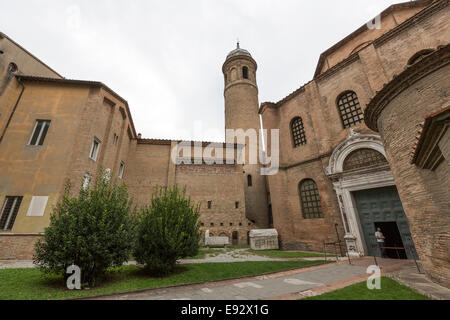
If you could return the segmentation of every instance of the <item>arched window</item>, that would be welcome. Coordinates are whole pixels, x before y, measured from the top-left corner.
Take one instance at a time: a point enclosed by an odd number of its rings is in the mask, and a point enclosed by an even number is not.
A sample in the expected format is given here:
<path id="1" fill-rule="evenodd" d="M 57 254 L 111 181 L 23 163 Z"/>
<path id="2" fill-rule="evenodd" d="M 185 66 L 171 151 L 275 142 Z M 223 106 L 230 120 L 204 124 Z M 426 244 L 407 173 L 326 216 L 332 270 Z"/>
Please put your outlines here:
<path id="1" fill-rule="evenodd" d="M 15 63 L 11 62 L 8 67 L 8 71 L 12 73 L 15 73 L 18 69 L 17 65 Z"/>
<path id="2" fill-rule="evenodd" d="M 414 54 L 408 61 L 407 65 L 409 66 L 414 64 L 418 62 L 424 58 L 426 56 L 434 52 L 434 50 L 432 49 L 424 49 Z"/>
<path id="3" fill-rule="evenodd" d="M 248 79 L 249 78 L 248 75 L 248 67 L 244 66 L 242 69 L 243 77 L 244 79 Z"/>
<path id="4" fill-rule="evenodd" d="M 248 187 L 252 187 L 252 176 L 250 175 L 247 176 L 247 181 Z"/>
<path id="5" fill-rule="evenodd" d="M 352 126 L 363 121 L 363 113 L 360 106 L 358 98 L 355 92 L 351 91 L 347 91 L 342 94 L 338 97 L 337 103 L 344 129 Z"/>
<path id="6" fill-rule="evenodd" d="M 365 148 L 363 149 L 359 149 L 352 152 L 348 155 L 344 162 L 343 169 L 344 171 L 370 167 L 375 166 L 388 164 L 387 160 L 382 154 L 377 151 L 372 149 Z"/>
<path id="7" fill-rule="evenodd" d="M 299 189 L 302 211 L 304 219 L 315 219 L 323 217 L 319 193 L 316 183 L 311 179 L 304 179 L 299 185 Z"/>
<path id="8" fill-rule="evenodd" d="M 306 144 L 306 136 L 302 119 L 301 117 L 295 117 L 291 122 L 291 130 L 294 148 Z"/>
<path id="9" fill-rule="evenodd" d="M 238 72 L 236 68 L 232 68 L 230 72 L 230 81 L 232 82 L 236 80 L 237 80 L 238 76 Z"/>

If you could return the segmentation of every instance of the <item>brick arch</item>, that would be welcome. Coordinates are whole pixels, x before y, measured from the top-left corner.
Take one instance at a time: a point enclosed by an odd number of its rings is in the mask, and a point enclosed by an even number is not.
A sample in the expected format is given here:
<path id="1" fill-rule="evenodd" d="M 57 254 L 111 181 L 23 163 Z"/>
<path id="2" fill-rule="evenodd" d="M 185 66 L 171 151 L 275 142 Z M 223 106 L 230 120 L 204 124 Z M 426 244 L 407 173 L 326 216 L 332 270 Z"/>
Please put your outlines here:
<path id="1" fill-rule="evenodd" d="M 221 237 L 226 237 L 230 238 L 229 234 L 227 233 L 229 232 L 220 232 L 218 236 Z"/>
<path id="2" fill-rule="evenodd" d="M 429 55 L 435 51 L 434 49 L 424 49 L 417 52 L 408 60 L 407 65 L 408 66 L 410 66 L 421 60 L 424 57 L 428 55 Z"/>
<path id="3" fill-rule="evenodd" d="M 362 43 L 361 43 L 356 46 L 350 53 L 349 56 L 350 56 L 364 47 L 372 42 L 373 41 L 367 41 Z"/>

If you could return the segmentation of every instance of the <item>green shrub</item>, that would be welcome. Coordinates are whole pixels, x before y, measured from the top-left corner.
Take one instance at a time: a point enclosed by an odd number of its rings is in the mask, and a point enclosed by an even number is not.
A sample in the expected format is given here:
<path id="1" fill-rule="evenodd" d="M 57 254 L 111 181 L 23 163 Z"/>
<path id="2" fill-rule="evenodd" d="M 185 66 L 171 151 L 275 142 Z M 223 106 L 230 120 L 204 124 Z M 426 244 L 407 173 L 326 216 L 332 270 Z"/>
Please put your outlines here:
<path id="1" fill-rule="evenodd" d="M 52 273 L 63 274 L 66 280 L 66 268 L 73 264 L 81 268 L 81 283 L 94 286 L 99 278 L 105 273 L 107 268 L 119 266 L 128 261 L 133 249 L 134 244 L 135 226 L 131 202 L 128 197 L 127 187 L 113 182 L 107 177 L 97 177 L 94 184 L 90 190 L 81 188 L 77 197 L 70 197 L 70 182 L 68 182 L 62 199 L 53 210 L 49 226 L 45 230 L 44 238 L 36 243 L 35 248 L 34 262 L 46 273 Z"/>
<path id="2" fill-rule="evenodd" d="M 190 198 L 186 198 L 186 189 L 180 191 L 176 185 L 174 188 L 161 187 L 156 189 L 152 196 L 151 206 L 143 209 L 138 226 L 137 239 L 134 255 L 138 263 L 143 264 L 146 270 L 153 274 L 160 275 L 166 275 L 173 272 L 177 259 L 198 255 L 200 235 L 198 219 L 200 207 L 199 204 L 195 205 Z"/>

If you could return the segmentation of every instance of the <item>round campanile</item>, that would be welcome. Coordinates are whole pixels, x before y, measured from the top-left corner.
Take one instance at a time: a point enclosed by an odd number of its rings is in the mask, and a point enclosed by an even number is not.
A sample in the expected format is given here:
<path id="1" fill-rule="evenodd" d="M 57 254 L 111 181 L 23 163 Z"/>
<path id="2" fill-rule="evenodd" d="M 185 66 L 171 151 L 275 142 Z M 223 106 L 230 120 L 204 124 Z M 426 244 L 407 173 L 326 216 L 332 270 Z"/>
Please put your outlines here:
<path id="1" fill-rule="evenodd" d="M 229 53 L 223 66 L 222 70 L 224 75 L 225 87 L 224 93 L 225 101 L 225 129 L 259 129 L 260 125 L 258 111 L 259 106 L 258 95 L 258 89 L 256 79 L 257 64 L 248 51 L 241 48 L 238 42 L 237 48 Z"/>
<path id="2" fill-rule="evenodd" d="M 260 123 L 259 112 L 258 90 L 256 78 L 257 64 L 248 51 L 241 48 L 238 43 L 237 48 L 229 53 L 222 68 L 225 84 L 224 94 L 225 100 L 225 129 L 245 130 L 255 129 L 259 135 Z M 261 164 L 246 164 L 241 167 L 244 174 L 244 182 L 246 215 L 248 219 L 254 222 L 256 228 L 267 228 L 269 225 L 269 215 L 265 176 L 260 175 Z M 249 148 L 246 140 L 246 147 L 245 158 L 248 159 Z"/>

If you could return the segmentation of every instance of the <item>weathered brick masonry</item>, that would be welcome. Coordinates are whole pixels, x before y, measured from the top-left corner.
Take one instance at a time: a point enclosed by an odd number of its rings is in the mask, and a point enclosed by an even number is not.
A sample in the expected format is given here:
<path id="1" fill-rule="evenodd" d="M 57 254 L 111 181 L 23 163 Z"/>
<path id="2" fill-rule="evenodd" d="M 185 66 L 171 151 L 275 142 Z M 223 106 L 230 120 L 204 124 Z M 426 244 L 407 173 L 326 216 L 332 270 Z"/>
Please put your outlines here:
<path id="1" fill-rule="evenodd" d="M 437 162 L 425 168 L 419 166 L 415 163 L 411 163 L 411 153 L 416 142 L 417 133 L 428 116 L 450 106 L 450 44 L 411 66 L 395 78 L 378 93 L 366 110 L 366 122 L 374 129 L 378 130 L 381 134 L 404 208 L 410 222 L 410 226 L 421 261 L 430 276 L 443 284 L 449 286 L 450 278 L 450 267 L 449 263 L 450 251 L 450 159 L 437 148 L 425 156 L 428 158 L 437 157 Z M 432 137 L 428 144 L 449 143 L 442 131 L 447 130 L 448 124 Z M 448 115 L 446 122 L 450 120 Z"/>

